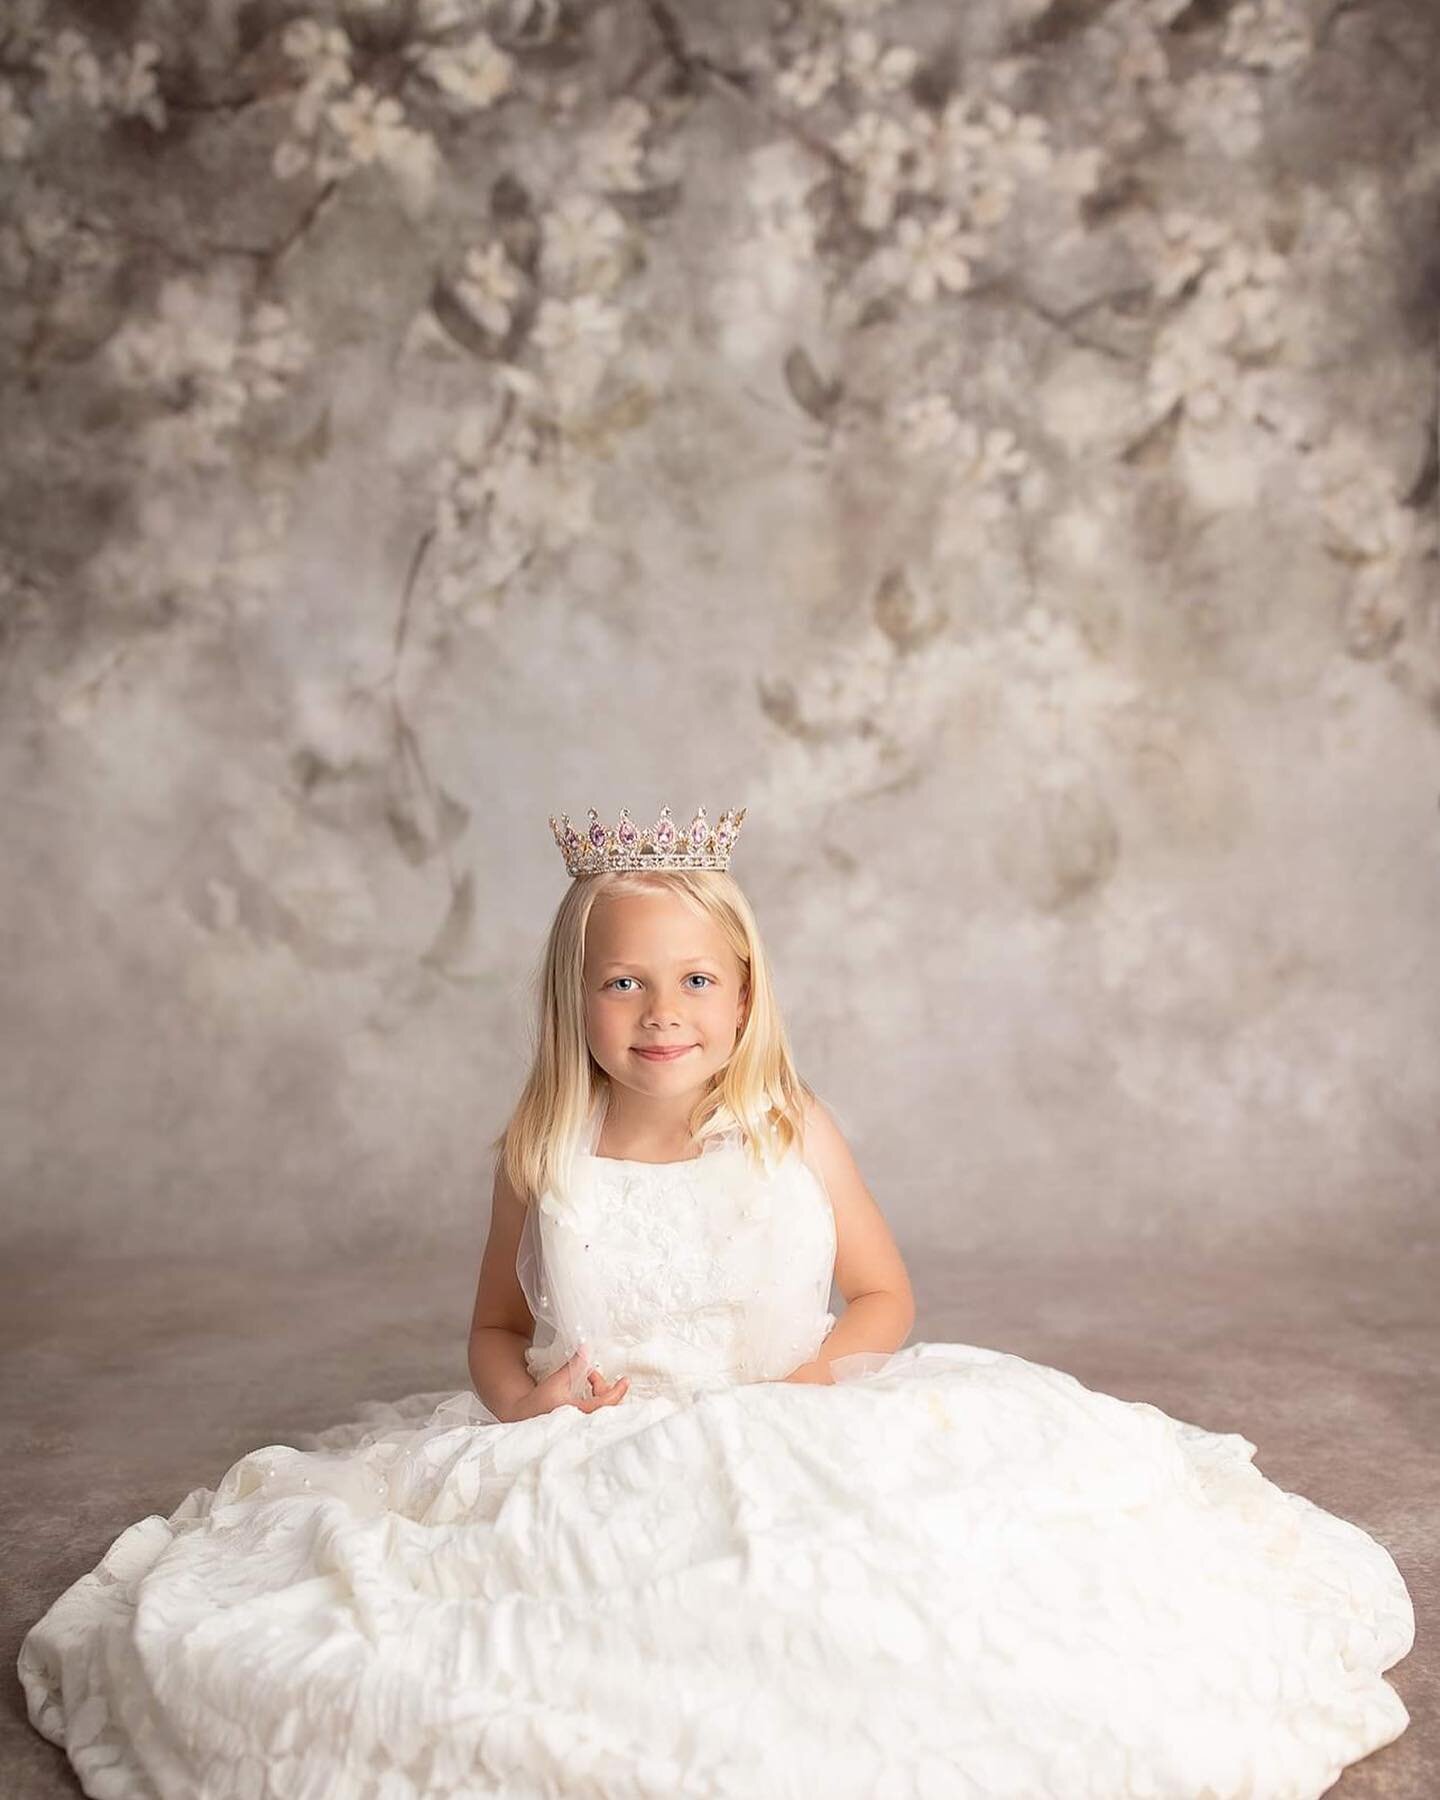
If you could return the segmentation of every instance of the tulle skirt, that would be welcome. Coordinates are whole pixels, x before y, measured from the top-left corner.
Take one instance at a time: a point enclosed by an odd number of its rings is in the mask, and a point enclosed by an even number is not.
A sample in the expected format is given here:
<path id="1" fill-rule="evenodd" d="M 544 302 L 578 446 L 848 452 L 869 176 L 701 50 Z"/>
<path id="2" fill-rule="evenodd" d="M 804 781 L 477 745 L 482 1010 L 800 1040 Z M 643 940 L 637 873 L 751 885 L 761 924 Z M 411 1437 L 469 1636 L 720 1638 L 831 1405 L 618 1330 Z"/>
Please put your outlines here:
<path id="1" fill-rule="evenodd" d="M 1250 1443 L 1093 1390 L 1059 1370 L 975 1345 L 917 1342 L 892 1355 L 840 1358 L 835 1386 L 758 1383 L 500 1423 L 468 1389 L 377 1403 L 299 1446 L 254 1449 L 165 1517 L 140 1519 L 29 1630 L 18 1662 L 32 1724 L 66 1751 L 86 1794 L 110 1800 L 408 1800 L 432 1797 L 854 1800 L 1314 1800 L 1354 1761 L 1399 1736 L 1409 1714 L 1382 1674 L 1413 1645 L 1412 1600 L 1389 1552 L 1361 1529 L 1265 1479 Z"/>

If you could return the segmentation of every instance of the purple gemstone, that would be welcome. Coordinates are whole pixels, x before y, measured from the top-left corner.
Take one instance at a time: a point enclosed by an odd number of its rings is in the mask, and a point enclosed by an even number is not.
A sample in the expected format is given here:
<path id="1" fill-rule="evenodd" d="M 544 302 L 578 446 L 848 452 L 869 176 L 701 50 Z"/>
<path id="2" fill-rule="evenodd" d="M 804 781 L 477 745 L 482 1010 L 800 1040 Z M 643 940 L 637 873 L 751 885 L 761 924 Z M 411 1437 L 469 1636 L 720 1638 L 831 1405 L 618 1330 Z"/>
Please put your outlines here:
<path id="1" fill-rule="evenodd" d="M 598 821 L 589 828 L 590 841 L 598 848 L 603 849 L 606 841 L 606 832 L 604 826 Z"/>
<path id="2" fill-rule="evenodd" d="M 633 825 L 627 820 L 620 825 L 618 833 L 620 839 L 627 847 L 633 846 L 637 837 L 637 833 Z"/>

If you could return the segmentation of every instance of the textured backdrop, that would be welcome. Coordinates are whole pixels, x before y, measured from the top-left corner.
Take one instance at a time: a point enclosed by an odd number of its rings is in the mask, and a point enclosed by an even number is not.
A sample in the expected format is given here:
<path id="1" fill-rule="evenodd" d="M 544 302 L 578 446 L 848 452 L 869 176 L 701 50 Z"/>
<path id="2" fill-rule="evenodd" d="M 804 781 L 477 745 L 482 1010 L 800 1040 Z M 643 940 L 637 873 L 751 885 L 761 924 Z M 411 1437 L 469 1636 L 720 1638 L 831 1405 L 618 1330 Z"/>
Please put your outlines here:
<path id="1" fill-rule="evenodd" d="M 519 1088 L 539 939 L 566 877 L 545 814 L 749 806 L 735 865 L 765 926 L 802 1071 L 834 1107 L 903 1243 L 969 1248 L 1409 1238 L 1433 1227 L 1440 1153 L 1440 597 L 1437 593 L 1437 305 L 1440 277 L 1440 15 L 1400 0 L 984 0 L 896 5 L 423 0 L 314 6 L 186 0 L 9 5 L 0 28 L 0 334 L 4 363 L 0 1163 L 8 1249 L 322 1249 L 471 1236 L 489 1201 L 487 1148 Z"/>

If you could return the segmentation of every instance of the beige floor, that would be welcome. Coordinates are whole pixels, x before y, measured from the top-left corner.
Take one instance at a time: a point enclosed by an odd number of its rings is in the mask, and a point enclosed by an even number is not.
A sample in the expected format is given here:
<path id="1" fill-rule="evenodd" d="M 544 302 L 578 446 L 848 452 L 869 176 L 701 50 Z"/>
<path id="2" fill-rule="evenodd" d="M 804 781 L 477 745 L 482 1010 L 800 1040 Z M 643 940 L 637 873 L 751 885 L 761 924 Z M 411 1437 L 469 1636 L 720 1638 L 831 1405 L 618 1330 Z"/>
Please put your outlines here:
<path id="1" fill-rule="evenodd" d="M 463 1350 L 478 1245 L 418 1260 L 385 1259 L 324 1268 L 270 1267 L 262 1253 L 213 1264 L 96 1264 L 9 1268 L 1 1297 L 3 1512 L 5 1705 L 0 1717 L 0 1796 L 33 1800 L 80 1792 L 62 1755 L 29 1727 L 13 1662 L 24 1630 L 60 1589 L 93 1565 L 124 1525 L 151 1512 L 168 1515 L 192 1486 L 211 1486 L 243 1451 L 348 1417 L 359 1400 L 466 1384 Z M 1270 1479 L 1371 1530 L 1393 1553 L 1417 1605 L 1417 1645 L 1390 1675 L 1413 1718 L 1400 1740 L 1350 1768 L 1329 1792 L 1341 1800 L 1436 1800 L 1440 1793 L 1435 1617 L 1440 1476 L 1440 1254 L 1415 1252 L 1377 1264 L 1334 1251 L 1237 1266 L 1137 1251 L 1084 1264 L 966 1262 L 907 1249 L 921 1310 L 913 1337 L 990 1345 L 1068 1370 L 1090 1385 L 1214 1429 L 1240 1431 L 1259 1447 L 1255 1462 Z"/>

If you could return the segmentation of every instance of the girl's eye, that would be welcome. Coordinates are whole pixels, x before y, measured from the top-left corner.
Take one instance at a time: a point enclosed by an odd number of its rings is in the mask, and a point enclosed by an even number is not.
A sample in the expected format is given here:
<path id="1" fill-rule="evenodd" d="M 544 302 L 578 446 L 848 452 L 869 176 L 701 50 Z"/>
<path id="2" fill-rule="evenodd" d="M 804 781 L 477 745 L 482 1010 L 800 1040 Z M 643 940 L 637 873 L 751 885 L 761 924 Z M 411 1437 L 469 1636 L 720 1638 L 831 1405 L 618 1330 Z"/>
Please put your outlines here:
<path id="1" fill-rule="evenodd" d="M 630 991 L 628 990 L 619 990 L 617 985 L 621 982 L 631 982 L 636 978 L 630 977 L 617 977 L 604 984 L 608 987 L 617 987 L 617 991 Z M 712 978 L 702 973 L 697 972 L 685 979 L 692 980 L 697 979 L 708 984 L 712 984 Z M 695 992 L 704 990 L 691 990 Z"/>

